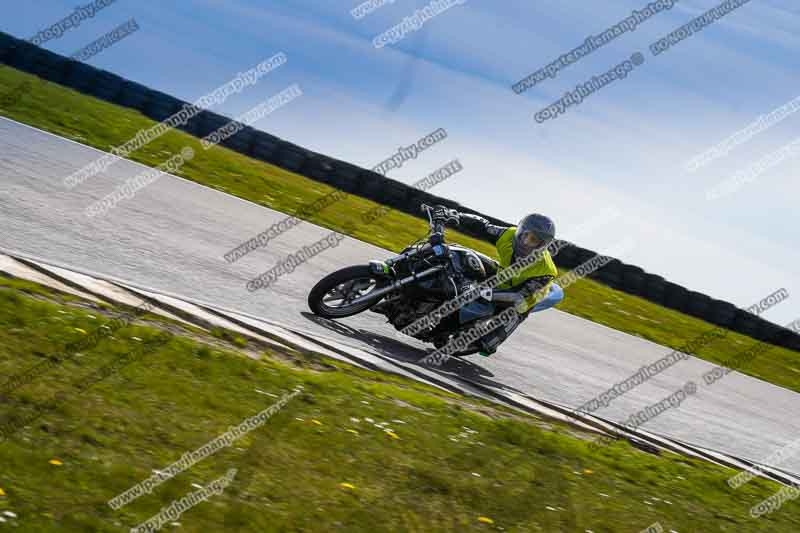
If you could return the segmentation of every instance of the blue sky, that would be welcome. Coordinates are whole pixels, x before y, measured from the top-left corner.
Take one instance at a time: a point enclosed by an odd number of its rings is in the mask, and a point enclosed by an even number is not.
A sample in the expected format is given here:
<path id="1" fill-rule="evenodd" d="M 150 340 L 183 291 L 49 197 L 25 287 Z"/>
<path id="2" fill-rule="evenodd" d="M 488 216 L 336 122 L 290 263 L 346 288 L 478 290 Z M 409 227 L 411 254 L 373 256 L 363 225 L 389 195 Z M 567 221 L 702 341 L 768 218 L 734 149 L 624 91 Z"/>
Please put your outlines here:
<path id="1" fill-rule="evenodd" d="M 288 63 L 215 110 L 232 116 L 241 113 L 295 82 L 305 94 L 254 126 L 322 153 L 370 167 L 434 129 L 445 127 L 450 137 L 389 175 L 410 184 L 457 156 L 465 169 L 431 191 L 511 222 L 534 210 L 554 217 L 561 236 L 601 252 L 612 252 L 628 235 L 636 242 L 620 258 L 692 288 L 746 307 L 782 286 L 794 295 L 764 316 L 781 324 L 800 317 L 800 253 L 797 249 L 800 157 L 786 160 L 730 196 L 709 202 L 705 191 L 800 136 L 798 112 L 695 173 L 686 172 L 684 163 L 769 112 L 800 96 L 800 6 L 788 0 L 754 0 L 655 58 L 647 46 L 719 3 L 715 0 L 680 0 L 673 9 L 659 14 L 520 96 L 511 91 L 510 85 L 645 6 L 649 1 L 573 0 L 468 0 L 437 16 L 396 44 L 375 50 L 371 39 L 429 3 L 421 0 L 395 0 L 358 21 L 349 12 L 361 1 L 319 0 L 314 1 L 190 0 L 170 3 L 151 0 L 119 0 L 45 48 L 69 55 L 133 16 L 142 29 L 92 59 L 89 63 L 191 101 L 279 51 L 287 54 Z M 639 50 L 646 63 L 555 119 L 539 125 L 532 115 L 593 76 L 601 74 Z M 0 29 L 25 39 L 74 11 L 76 1 L 44 0 L 15 6 L 16 16 L 0 21 Z M 578 235 L 576 228 L 608 206 L 622 213 L 616 220 Z"/>

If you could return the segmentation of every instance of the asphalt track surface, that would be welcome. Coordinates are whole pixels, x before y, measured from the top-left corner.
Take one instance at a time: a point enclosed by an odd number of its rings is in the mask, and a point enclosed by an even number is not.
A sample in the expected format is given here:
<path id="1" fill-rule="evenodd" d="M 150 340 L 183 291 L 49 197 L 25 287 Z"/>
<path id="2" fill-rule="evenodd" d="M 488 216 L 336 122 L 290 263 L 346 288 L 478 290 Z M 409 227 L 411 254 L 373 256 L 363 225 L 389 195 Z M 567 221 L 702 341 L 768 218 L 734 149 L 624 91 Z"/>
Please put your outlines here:
<path id="1" fill-rule="evenodd" d="M 105 172 L 68 191 L 62 179 L 103 154 L 96 150 L 0 117 L 0 249 L 81 271 L 120 279 L 159 291 L 258 316 L 296 331 L 335 340 L 349 346 L 402 361 L 417 362 L 431 347 L 395 332 L 382 316 L 368 312 L 333 323 L 313 317 L 306 306 L 307 293 L 316 281 L 336 269 L 390 256 L 390 252 L 348 237 L 264 290 L 248 292 L 246 283 L 295 251 L 328 235 L 330 230 L 305 222 L 230 265 L 222 255 L 287 215 L 175 177 L 165 176 L 100 217 L 88 218 L 83 210 L 147 167 L 128 161 L 118 161 Z M 475 356 L 449 363 L 439 370 L 492 388 L 511 388 L 532 397 L 576 407 L 672 350 L 553 309 L 531 316 L 491 359 Z M 670 395 L 692 379 L 699 388 L 693 396 L 644 425 L 644 429 L 693 444 L 759 462 L 773 452 L 800 437 L 800 394 L 734 372 L 708 387 L 700 377 L 713 366 L 694 357 L 676 364 L 593 414 L 619 422 L 631 414 Z M 780 468 L 800 474 L 800 457 L 789 458 Z"/>

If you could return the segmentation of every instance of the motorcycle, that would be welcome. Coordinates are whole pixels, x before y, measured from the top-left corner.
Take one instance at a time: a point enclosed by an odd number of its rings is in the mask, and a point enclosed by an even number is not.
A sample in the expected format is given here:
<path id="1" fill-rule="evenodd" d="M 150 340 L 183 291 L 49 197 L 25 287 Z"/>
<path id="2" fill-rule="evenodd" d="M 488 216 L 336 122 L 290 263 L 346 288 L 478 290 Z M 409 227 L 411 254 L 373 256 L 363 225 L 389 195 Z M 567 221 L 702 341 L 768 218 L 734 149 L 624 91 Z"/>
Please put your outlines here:
<path id="1" fill-rule="evenodd" d="M 497 274 L 500 266 L 494 259 L 466 247 L 445 242 L 446 225 L 459 225 L 459 212 L 442 206 L 433 207 L 423 204 L 420 209 L 428 215 L 429 231 L 425 238 L 407 247 L 398 255 L 384 261 L 373 260 L 367 265 L 350 266 L 329 274 L 315 285 L 308 296 L 308 305 L 314 314 L 330 319 L 349 317 L 367 310 L 386 316 L 389 322 L 400 331 L 432 312 L 445 302 L 465 293 L 483 281 Z M 438 350 L 461 333 L 491 318 L 495 311 L 494 304 L 482 301 L 472 301 L 436 324 L 427 326 L 410 336 L 425 342 L 431 342 Z M 472 354 L 481 350 L 480 342 L 474 341 L 461 350 L 449 355 L 458 357 Z"/>

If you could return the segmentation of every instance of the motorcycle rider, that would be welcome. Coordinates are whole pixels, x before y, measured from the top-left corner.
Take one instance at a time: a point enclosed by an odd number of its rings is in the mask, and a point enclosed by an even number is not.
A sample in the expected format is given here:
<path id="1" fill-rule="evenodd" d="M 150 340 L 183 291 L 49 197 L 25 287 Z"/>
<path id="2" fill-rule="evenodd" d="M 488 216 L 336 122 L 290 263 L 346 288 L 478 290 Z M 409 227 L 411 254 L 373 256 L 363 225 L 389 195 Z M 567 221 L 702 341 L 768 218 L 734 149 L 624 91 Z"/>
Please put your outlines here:
<path id="1" fill-rule="evenodd" d="M 482 298 L 495 304 L 496 315 L 513 305 L 519 314 L 519 320 L 514 320 L 492 331 L 480 339 L 481 355 L 488 356 L 494 353 L 498 348 L 530 313 L 549 308 L 563 300 L 563 289 L 553 282 L 558 272 L 547 247 L 555 238 L 555 225 L 549 217 L 536 213 L 525 216 L 516 227 L 497 226 L 481 216 L 467 213 L 458 213 L 459 225 L 478 231 L 486 239 L 495 244 L 501 270 L 531 254 L 541 250 L 541 258 L 512 278 L 493 289 L 482 290 Z M 433 215 L 446 213 L 446 208 L 438 205 Z M 548 295 L 541 299 L 541 294 Z"/>

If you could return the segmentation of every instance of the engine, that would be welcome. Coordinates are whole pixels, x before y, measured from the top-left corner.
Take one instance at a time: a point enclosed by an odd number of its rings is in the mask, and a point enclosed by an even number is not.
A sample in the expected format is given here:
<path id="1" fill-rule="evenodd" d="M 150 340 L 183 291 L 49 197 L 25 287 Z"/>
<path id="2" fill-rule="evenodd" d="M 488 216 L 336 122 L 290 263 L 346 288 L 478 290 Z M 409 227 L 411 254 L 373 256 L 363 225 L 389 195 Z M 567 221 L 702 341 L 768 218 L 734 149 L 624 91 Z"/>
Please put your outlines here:
<path id="1" fill-rule="evenodd" d="M 450 245 L 450 263 L 446 270 L 435 276 L 406 285 L 401 293 L 387 299 L 371 308 L 372 311 L 386 316 L 395 328 L 401 330 L 415 321 L 429 314 L 445 301 L 449 300 L 471 289 L 474 285 L 487 277 L 486 267 L 477 254 L 471 250 L 455 245 Z M 409 263 L 404 261 L 396 264 L 397 277 L 402 278 L 412 274 Z M 421 270 L 417 264 L 416 272 Z"/>
<path id="2" fill-rule="evenodd" d="M 433 311 L 440 304 L 437 302 L 421 302 L 410 299 L 406 297 L 402 297 L 392 301 L 382 302 L 374 307 L 370 310 L 386 315 L 394 327 L 400 330 Z"/>

